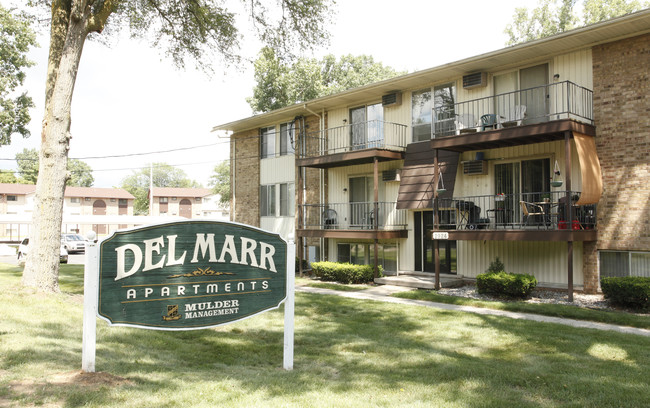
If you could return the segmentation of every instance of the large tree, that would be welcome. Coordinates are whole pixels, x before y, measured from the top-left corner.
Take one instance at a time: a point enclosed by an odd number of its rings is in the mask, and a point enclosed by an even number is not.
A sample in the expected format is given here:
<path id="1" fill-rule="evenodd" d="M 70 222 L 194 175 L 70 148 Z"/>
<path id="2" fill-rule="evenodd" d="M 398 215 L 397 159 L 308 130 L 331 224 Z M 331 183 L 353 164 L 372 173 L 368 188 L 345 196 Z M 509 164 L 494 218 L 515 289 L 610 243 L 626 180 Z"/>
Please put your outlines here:
<path id="1" fill-rule="evenodd" d="M 584 0 L 582 6 L 582 18 L 578 17 L 575 10 L 578 0 L 540 0 L 537 7 L 531 10 L 525 8 L 516 8 L 513 17 L 513 22 L 506 26 L 505 33 L 510 37 L 506 45 L 511 45 L 546 37 L 578 27 L 638 11 L 649 6 L 648 2 L 644 3 L 636 0 Z"/>
<path id="2" fill-rule="evenodd" d="M 208 69 L 213 55 L 230 64 L 240 59 L 238 46 L 243 34 L 251 34 L 264 44 L 272 47 L 283 55 L 321 43 L 328 37 L 324 25 L 332 0 L 279 0 L 263 2 L 258 0 L 31 0 L 28 2 L 49 8 L 50 20 L 50 37 L 48 67 L 45 91 L 45 109 L 41 139 L 39 179 L 37 184 L 30 253 L 23 274 L 23 284 L 48 292 L 58 291 L 58 248 L 62 217 L 63 195 L 66 181 L 70 176 L 66 171 L 68 150 L 70 146 L 71 101 L 84 43 L 90 34 L 96 36 L 115 33 L 126 27 L 132 37 L 150 39 L 155 46 L 163 47 L 177 66 L 184 67 L 186 60 L 194 61 L 198 67 Z M 243 32 L 237 29 L 244 23 L 245 18 L 252 27 Z M 101 100 L 86 101 L 101 108 Z M 105 81 L 119 81 L 117 76 Z"/>
<path id="3" fill-rule="evenodd" d="M 214 167 L 213 172 L 208 183 L 212 188 L 213 194 L 220 194 L 220 204 L 229 204 L 231 195 L 230 180 L 230 161 L 223 161 Z"/>
<path id="4" fill-rule="evenodd" d="M 134 171 L 131 175 L 124 178 L 121 183 L 121 187 L 130 193 L 135 197 L 134 206 L 134 215 L 147 215 L 149 207 L 149 191 L 150 185 L 157 187 L 201 188 L 201 185 L 197 182 L 190 179 L 182 169 L 177 168 L 165 163 L 151 163 L 149 167 Z"/>
<path id="5" fill-rule="evenodd" d="M 13 13 L 0 5 L 0 145 L 6 145 L 11 143 L 11 137 L 15 132 L 26 138 L 31 134 L 26 127 L 30 120 L 29 109 L 34 106 L 31 98 L 24 93 L 15 95 L 18 88 L 23 85 L 25 77 L 24 69 L 33 64 L 26 55 L 30 47 L 36 45 L 36 38 L 27 18 L 20 14 Z"/>
<path id="6" fill-rule="evenodd" d="M 24 148 L 22 152 L 16 154 L 16 159 L 18 167 L 18 173 L 20 177 L 20 182 L 24 184 L 37 184 L 39 173 L 39 154 L 37 150 Z M 69 159 L 67 167 L 70 175 L 66 182 L 66 186 L 91 187 L 94 182 L 94 178 L 92 174 L 93 170 L 87 163 L 77 159 Z"/>
<path id="7" fill-rule="evenodd" d="M 309 100 L 393 77 L 405 73 L 396 71 L 392 68 L 375 61 L 372 56 L 364 55 L 357 56 L 345 55 L 338 60 L 334 55 L 327 55 L 320 60 L 312 58 L 300 58 L 295 61 L 284 61 L 272 48 L 263 48 L 254 64 L 256 85 L 253 90 L 253 96 L 246 99 L 254 113 L 264 112 L 288 106 L 292 104 Z"/>

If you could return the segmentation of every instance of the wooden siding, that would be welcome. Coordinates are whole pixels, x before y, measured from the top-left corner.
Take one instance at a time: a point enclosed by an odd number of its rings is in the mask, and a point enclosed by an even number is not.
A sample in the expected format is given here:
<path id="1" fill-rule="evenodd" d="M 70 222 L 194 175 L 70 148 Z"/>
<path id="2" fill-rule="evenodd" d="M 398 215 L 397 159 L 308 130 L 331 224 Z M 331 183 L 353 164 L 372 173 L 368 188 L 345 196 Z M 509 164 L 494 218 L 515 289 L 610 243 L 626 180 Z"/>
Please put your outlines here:
<path id="1" fill-rule="evenodd" d="M 485 272 L 491 262 L 495 260 L 497 256 L 504 264 L 507 272 L 533 274 L 541 284 L 552 284 L 567 285 L 567 244 L 563 242 L 519 242 L 497 241 L 457 241 L 458 268 L 457 273 L 465 277 L 474 278 L 479 274 Z M 574 242 L 573 261 L 573 281 L 575 286 L 582 286 L 583 282 L 582 263 L 582 242 Z"/>
<path id="2" fill-rule="evenodd" d="M 434 190 L 434 160 L 435 154 L 429 147 L 429 143 L 425 141 L 408 145 L 400 182 L 397 209 L 416 209 L 431 208 Z M 456 168 L 458 164 L 458 154 L 453 152 L 439 151 L 438 155 L 444 183 L 447 192 L 440 195 L 442 197 L 452 197 L 454 193 L 454 187 L 457 173 Z"/>

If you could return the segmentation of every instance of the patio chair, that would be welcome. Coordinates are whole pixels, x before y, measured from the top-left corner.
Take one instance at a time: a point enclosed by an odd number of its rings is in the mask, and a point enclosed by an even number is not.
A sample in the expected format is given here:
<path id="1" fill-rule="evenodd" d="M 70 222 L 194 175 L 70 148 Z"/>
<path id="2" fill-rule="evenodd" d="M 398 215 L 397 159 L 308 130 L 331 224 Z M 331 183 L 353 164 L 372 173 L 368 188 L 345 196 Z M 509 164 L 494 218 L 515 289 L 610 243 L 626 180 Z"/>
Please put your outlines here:
<path id="1" fill-rule="evenodd" d="M 530 220 L 530 217 L 541 216 L 542 222 L 546 227 L 546 214 L 543 207 L 539 205 L 530 202 L 520 201 L 523 217 L 523 222 L 524 226 L 527 226 Z M 539 228 L 539 223 L 537 225 Z"/>
<path id="2" fill-rule="evenodd" d="M 480 120 L 481 124 L 481 131 L 485 131 L 486 128 L 496 129 L 497 127 L 498 121 L 497 117 L 498 118 L 496 114 L 486 114 L 481 116 Z"/>
<path id="3" fill-rule="evenodd" d="M 457 116 L 455 121 L 456 133 L 457 135 L 465 133 L 476 132 L 476 125 L 475 120 L 473 114 L 465 113 L 455 115 Z"/>
<path id="4" fill-rule="evenodd" d="M 508 116 L 502 124 L 502 126 L 506 127 L 515 126 L 521 126 L 526 115 L 526 105 L 516 105 L 509 110 Z"/>
<path id="5" fill-rule="evenodd" d="M 338 223 L 337 218 L 337 213 L 335 210 L 331 209 L 327 209 L 322 213 L 323 227 L 325 229 L 334 229 L 336 228 Z"/>

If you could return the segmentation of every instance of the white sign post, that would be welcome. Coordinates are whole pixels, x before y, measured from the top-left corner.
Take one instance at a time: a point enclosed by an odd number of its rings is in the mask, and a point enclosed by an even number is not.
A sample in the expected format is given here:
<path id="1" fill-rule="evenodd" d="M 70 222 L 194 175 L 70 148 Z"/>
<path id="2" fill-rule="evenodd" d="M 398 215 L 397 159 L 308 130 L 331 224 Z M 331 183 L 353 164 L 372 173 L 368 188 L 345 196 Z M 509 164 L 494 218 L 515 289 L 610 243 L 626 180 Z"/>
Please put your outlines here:
<path id="1" fill-rule="evenodd" d="M 284 323 L 284 357 L 283 368 L 286 370 L 293 370 L 294 336 L 294 321 L 295 299 L 295 245 L 293 236 L 290 236 L 288 241 L 287 250 L 287 294 L 285 302 Z"/>
<path id="2" fill-rule="evenodd" d="M 85 372 L 95 372 L 96 340 L 96 320 L 98 300 L 98 249 L 95 240 L 95 232 L 88 232 L 85 253 L 84 283 L 83 314 L 83 329 L 82 352 L 82 370 Z"/>

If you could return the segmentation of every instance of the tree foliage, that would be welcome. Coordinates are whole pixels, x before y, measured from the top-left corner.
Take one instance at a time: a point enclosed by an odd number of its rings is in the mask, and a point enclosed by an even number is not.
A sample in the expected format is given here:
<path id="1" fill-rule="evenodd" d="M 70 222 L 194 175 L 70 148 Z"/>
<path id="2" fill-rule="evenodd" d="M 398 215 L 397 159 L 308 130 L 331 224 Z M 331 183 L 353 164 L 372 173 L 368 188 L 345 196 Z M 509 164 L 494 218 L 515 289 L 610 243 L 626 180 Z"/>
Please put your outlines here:
<path id="1" fill-rule="evenodd" d="M 19 182 L 25 184 L 36 184 L 38 179 L 39 171 L 39 154 L 38 150 L 25 148 L 22 152 L 16 154 L 15 158 L 18 166 Z M 94 182 L 94 178 L 92 174 L 93 170 L 87 163 L 77 159 L 68 159 L 68 177 L 66 182 L 66 186 L 91 187 Z"/>
<path id="2" fill-rule="evenodd" d="M 165 163 L 151 163 L 151 172 L 149 167 L 134 172 L 122 180 L 121 187 L 130 193 L 135 197 L 134 206 L 134 215 L 147 215 L 149 211 L 149 197 L 150 179 L 154 187 L 200 188 L 202 186 L 197 182 L 188 178 L 187 174 L 182 170 Z"/>
<path id="3" fill-rule="evenodd" d="M 84 44 L 89 35 L 96 38 L 106 38 L 122 29 L 128 29 L 131 37 L 150 39 L 154 46 L 162 48 L 178 67 L 184 67 L 187 61 L 194 61 L 197 67 L 209 71 L 214 57 L 231 64 L 241 59 L 238 46 L 244 35 L 256 37 L 263 45 L 271 47 L 283 56 L 326 42 L 328 37 L 325 25 L 333 0 L 275 0 L 271 1 L 197 0 L 28 0 L 29 4 L 41 6 L 50 13 L 50 38 L 47 76 L 45 90 L 45 109 L 42 132 L 39 175 L 36 190 L 30 253 L 23 272 L 23 284 L 48 292 L 58 292 L 58 243 L 50 238 L 59 235 L 62 219 L 63 198 L 70 141 L 71 112 L 72 98 Z M 120 81 L 120 75 L 107 76 L 106 81 Z M 101 111 L 101 100 L 86 101 L 95 104 Z"/>
<path id="4" fill-rule="evenodd" d="M 215 166 L 212 174 L 210 178 L 209 184 L 212 188 L 213 194 L 220 194 L 220 203 L 225 205 L 229 204 L 231 196 L 230 181 L 230 161 L 223 161 Z"/>
<path id="5" fill-rule="evenodd" d="M 253 90 L 253 96 L 246 99 L 254 113 L 264 112 L 272 110 L 361 86 L 403 74 L 379 62 L 375 62 L 372 56 L 364 55 L 357 56 L 345 55 L 338 60 L 334 55 L 327 55 L 320 60 L 313 58 L 300 58 L 293 62 L 285 62 L 270 48 L 263 48 L 254 64 L 256 85 Z"/>
<path id="6" fill-rule="evenodd" d="M 21 15 L 15 15 L 0 5 L 0 145 L 7 145 L 11 143 L 11 137 L 15 132 L 26 138 L 31 134 L 26 127 L 30 120 L 29 109 L 34 106 L 31 98 L 25 93 L 15 95 L 17 88 L 23 85 L 25 77 L 24 69 L 33 65 L 26 55 L 30 47 L 37 45 L 35 34 L 31 28 L 28 19 Z"/>
<path id="7" fill-rule="evenodd" d="M 582 18 L 578 17 L 576 10 L 577 0 L 540 0 L 537 7 L 531 10 L 527 8 L 516 8 L 513 17 L 513 22 L 506 26 L 505 33 L 510 37 L 506 45 L 512 45 L 546 37 L 579 27 L 638 11 L 650 5 L 647 1 L 644 5 L 636 0 L 584 0 L 582 6 Z"/>

